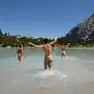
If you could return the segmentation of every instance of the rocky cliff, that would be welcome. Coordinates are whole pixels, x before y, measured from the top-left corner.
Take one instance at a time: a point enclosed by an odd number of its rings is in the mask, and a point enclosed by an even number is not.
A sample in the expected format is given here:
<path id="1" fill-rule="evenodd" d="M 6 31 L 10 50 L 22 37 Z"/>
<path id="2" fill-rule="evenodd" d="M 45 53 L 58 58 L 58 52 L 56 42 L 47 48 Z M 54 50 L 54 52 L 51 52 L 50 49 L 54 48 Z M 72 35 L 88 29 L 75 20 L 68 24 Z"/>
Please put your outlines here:
<path id="1" fill-rule="evenodd" d="M 66 34 L 66 37 L 71 41 L 85 40 L 90 38 L 94 38 L 94 12 L 92 15 L 87 18 L 82 22 L 80 23 L 69 31 L 70 32 Z"/>

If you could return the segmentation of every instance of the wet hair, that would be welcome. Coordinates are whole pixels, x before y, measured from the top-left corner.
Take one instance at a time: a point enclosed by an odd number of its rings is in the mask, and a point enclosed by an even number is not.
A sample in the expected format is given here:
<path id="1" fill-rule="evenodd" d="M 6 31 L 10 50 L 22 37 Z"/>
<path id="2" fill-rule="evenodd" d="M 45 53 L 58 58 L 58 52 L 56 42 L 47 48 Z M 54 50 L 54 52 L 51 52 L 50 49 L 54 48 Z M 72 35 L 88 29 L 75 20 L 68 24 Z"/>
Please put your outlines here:
<path id="1" fill-rule="evenodd" d="M 44 40 L 45 45 L 46 44 L 48 43 L 48 39 L 46 37 Z"/>

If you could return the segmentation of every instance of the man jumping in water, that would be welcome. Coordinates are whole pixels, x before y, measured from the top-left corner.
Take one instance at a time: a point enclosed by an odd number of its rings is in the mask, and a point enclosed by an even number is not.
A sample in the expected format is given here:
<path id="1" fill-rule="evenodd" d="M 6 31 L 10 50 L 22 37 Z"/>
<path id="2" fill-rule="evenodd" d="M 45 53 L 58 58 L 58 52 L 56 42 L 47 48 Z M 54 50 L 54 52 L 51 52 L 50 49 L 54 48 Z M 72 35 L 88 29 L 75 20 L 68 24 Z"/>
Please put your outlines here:
<path id="1" fill-rule="evenodd" d="M 45 53 L 44 64 L 44 69 L 46 70 L 48 66 L 49 70 L 50 70 L 52 66 L 52 44 L 53 44 L 58 40 L 56 39 L 53 41 L 49 43 L 48 44 L 48 39 L 46 37 L 44 40 L 44 44 L 39 46 L 36 45 L 30 42 L 28 44 L 38 48 L 43 48 Z"/>

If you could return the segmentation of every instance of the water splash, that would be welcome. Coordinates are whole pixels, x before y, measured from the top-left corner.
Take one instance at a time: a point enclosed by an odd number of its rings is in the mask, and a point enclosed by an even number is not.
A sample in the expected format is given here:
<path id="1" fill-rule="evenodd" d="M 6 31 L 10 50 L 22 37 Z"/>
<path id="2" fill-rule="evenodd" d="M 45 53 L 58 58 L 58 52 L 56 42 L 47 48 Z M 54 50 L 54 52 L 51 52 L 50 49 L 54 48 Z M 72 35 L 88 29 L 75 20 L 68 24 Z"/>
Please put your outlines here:
<path id="1" fill-rule="evenodd" d="M 66 80 L 68 76 L 65 74 L 57 70 L 53 70 L 49 71 L 50 70 L 46 70 L 44 71 L 40 71 L 34 74 L 32 74 L 33 78 L 47 79 L 54 80 Z"/>

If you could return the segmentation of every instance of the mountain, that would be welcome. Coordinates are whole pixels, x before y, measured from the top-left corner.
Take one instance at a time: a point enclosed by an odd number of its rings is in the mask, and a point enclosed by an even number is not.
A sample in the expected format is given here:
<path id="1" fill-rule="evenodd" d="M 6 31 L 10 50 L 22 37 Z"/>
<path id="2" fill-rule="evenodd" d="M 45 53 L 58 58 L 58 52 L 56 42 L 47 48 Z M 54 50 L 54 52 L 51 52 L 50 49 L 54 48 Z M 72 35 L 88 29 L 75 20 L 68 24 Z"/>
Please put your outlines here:
<path id="1" fill-rule="evenodd" d="M 89 39 L 94 38 L 94 12 L 91 16 L 87 17 L 84 21 L 80 23 L 69 31 L 65 36 L 66 37 L 71 41 L 74 41 L 85 40 Z"/>

